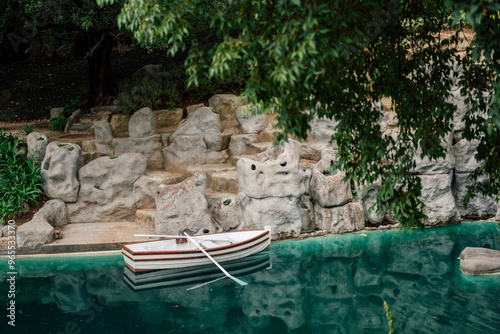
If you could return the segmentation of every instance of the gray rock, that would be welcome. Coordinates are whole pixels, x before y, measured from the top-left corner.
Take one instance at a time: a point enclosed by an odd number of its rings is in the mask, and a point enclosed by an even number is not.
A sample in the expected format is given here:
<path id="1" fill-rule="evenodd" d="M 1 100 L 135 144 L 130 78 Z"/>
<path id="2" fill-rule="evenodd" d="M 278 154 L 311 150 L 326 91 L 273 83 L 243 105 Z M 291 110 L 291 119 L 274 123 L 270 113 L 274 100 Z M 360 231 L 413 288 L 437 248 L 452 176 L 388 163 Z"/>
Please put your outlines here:
<path id="1" fill-rule="evenodd" d="M 256 134 L 265 131 L 270 131 L 272 128 L 272 123 L 270 122 L 268 114 L 264 113 L 263 114 L 253 115 L 247 110 L 249 106 L 242 106 L 238 107 L 235 113 L 236 114 L 236 118 L 238 122 L 242 128 L 244 133 L 252 134 Z"/>
<path id="2" fill-rule="evenodd" d="M 319 118 L 316 115 L 310 123 L 311 130 L 310 131 L 310 136 L 311 140 L 317 143 L 329 143 L 333 134 L 336 132 L 336 128 L 339 123 L 335 120 L 329 119 L 325 117 Z"/>
<path id="3" fill-rule="evenodd" d="M 186 107 L 186 110 L 188 115 L 192 113 L 193 113 L 199 109 L 203 107 L 205 107 L 206 106 L 202 103 L 198 104 L 192 105 Z"/>
<path id="4" fill-rule="evenodd" d="M 7 221 L 4 226 L 1 229 L 1 236 L 6 237 L 10 235 L 14 235 L 14 233 L 9 233 L 9 231 L 15 231 L 16 225 L 9 225 L 8 226 Z"/>
<path id="5" fill-rule="evenodd" d="M 28 148 L 28 155 L 33 156 L 40 160 L 40 162 L 43 161 L 48 143 L 48 139 L 46 135 L 42 133 L 38 132 L 32 132 L 27 136 L 26 140 Z"/>
<path id="6" fill-rule="evenodd" d="M 111 119 L 110 123 L 113 129 L 114 133 L 116 133 L 128 131 L 128 127 L 130 119 L 130 116 L 124 115 L 116 114 L 111 117 Z"/>
<path id="7" fill-rule="evenodd" d="M 216 111 L 220 114 L 222 120 L 233 120 L 235 117 L 235 113 L 238 107 L 242 106 L 242 104 L 239 97 L 235 95 L 231 94 L 218 94 L 213 96 L 208 100 L 210 108 Z"/>
<path id="8" fill-rule="evenodd" d="M 461 216 L 473 216 L 486 217 L 495 215 L 497 208 L 497 204 L 494 197 L 488 196 L 484 196 L 480 194 L 476 194 L 476 196 L 469 201 L 467 207 L 464 206 L 463 201 L 464 198 L 467 193 L 467 186 L 472 185 L 472 181 L 468 180 L 469 173 L 455 173 L 453 180 L 453 189 L 452 189 L 456 204 Z M 479 178 L 479 182 L 485 182 L 488 180 L 486 176 Z"/>
<path id="9" fill-rule="evenodd" d="M 155 200 L 157 212 L 155 220 L 155 230 L 156 234 L 182 235 L 185 232 L 192 235 L 197 234 L 203 234 L 207 230 L 210 232 L 217 232 L 216 228 L 212 223 L 210 214 L 208 208 L 208 203 L 205 196 L 206 188 L 206 176 L 203 174 L 198 174 L 180 183 L 173 185 L 161 185 L 156 189 Z"/>
<path id="10" fill-rule="evenodd" d="M 338 170 L 334 170 L 330 171 L 330 167 L 333 166 L 335 159 L 334 151 L 326 150 L 322 154 L 322 159 L 315 166 L 312 173 L 310 188 L 310 192 L 316 203 L 325 208 L 330 208 L 336 206 L 340 206 L 352 201 L 353 197 L 350 185 L 351 185 L 350 181 L 345 182 L 344 179 L 346 175 L 345 172 Z"/>
<path id="11" fill-rule="evenodd" d="M 451 94 L 448 100 L 449 103 L 456 105 L 457 109 L 454 114 L 453 119 L 453 131 L 461 131 L 465 130 L 465 122 L 464 118 L 467 112 L 467 111 L 471 109 L 472 105 L 471 103 L 466 103 L 465 100 L 469 97 L 461 95 L 461 87 L 459 87 L 455 90 L 451 91 Z M 486 117 L 487 115 L 486 111 L 479 111 L 477 114 L 478 117 Z M 483 92 L 484 97 L 488 98 L 489 93 Z"/>
<path id="12" fill-rule="evenodd" d="M 219 114 L 213 112 L 210 108 L 206 107 L 202 107 L 197 110 L 180 123 L 177 129 L 171 136 L 170 141 L 173 142 L 177 136 L 186 135 L 201 135 L 211 133 L 222 133 L 222 126 L 220 120 Z"/>
<path id="13" fill-rule="evenodd" d="M 209 133 L 205 142 L 205 135 L 188 135 L 176 136 L 168 147 L 163 149 L 167 169 L 177 169 L 183 166 L 191 165 L 210 164 L 225 163 L 228 158 L 227 151 L 212 151 L 207 146 L 207 141 L 211 147 L 214 148 L 222 148 L 224 145 L 224 137 L 214 136 Z M 219 143 L 216 142 L 220 139 Z"/>
<path id="14" fill-rule="evenodd" d="M 498 208 L 496 213 L 495 218 L 497 221 L 500 221 L 500 200 L 498 203 Z"/>
<path id="15" fill-rule="evenodd" d="M 301 149 L 301 144 L 294 140 L 289 140 L 289 142 L 277 147 L 271 147 L 265 152 L 255 155 L 253 160 L 245 158 L 240 159 L 237 164 L 237 175 L 240 186 L 245 195 L 254 198 L 279 197 L 295 197 L 300 198 L 306 191 L 310 175 L 306 170 L 299 166 L 299 162 Z"/>
<path id="16" fill-rule="evenodd" d="M 230 135 L 219 133 L 212 133 L 210 134 L 206 134 L 203 136 L 203 140 L 208 151 L 222 151 L 228 149 L 229 144 L 231 137 Z"/>
<path id="17" fill-rule="evenodd" d="M 49 243 L 53 241 L 54 233 L 54 228 L 45 220 L 40 216 L 16 228 L 16 233 L 17 249 L 20 250 L 30 251 L 38 249 L 45 244 Z"/>
<path id="18" fill-rule="evenodd" d="M 94 124 L 95 134 L 95 146 L 97 152 L 103 155 L 113 155 L 113 129 L 110 123 L 104 120 L 100 120 Z"/>
<path id="19" fill-rule="evenodd" d="M 302 223 L 301 232 L 313 232 L 316 228 L 316 226 L 314 218 L 314 205 L 311 196 L 303 195 L 301 198 L 301 219 Z"/>
<path id="20" fill-rule="evenodd" d="M 164 110 L 160 110 L 155 112 L 156 122 L 156 126 L 159 127 L 164 127 L 177 126 L 182 120 L 183 114 L 183 110 L 179 108 L 175 108 L 175 109 Z"/>
<path id="21" fill-rule="evenodd" d="M 95 140 L 86 140 L 82 141 L 82 152 L 87 152 L 92 153 L 96 151 L 96 149 Z"/>
<path id="22" fill-rule="evenodd" d="M 252 229 L 262 229 L 267 225 L 271 225 L 272 239 L 276 240 L 299 236 L 302 228 L 302 216 L 301 201 L 300 197 L 282 197 L 252 198 L 241 194 L 241 201 L 243 216 L 243 223 L 239 228 L 243 230 Z"/>
<path id="23" fill-rule="evenodd" d="M 94 160 L 81 168 L 79 173 L 81 185 L 77 203 L 68 205 L 69 223 L 75 223 L 117 221 L 133 221 L 136 208 L 133 196 L 133 185 L 144 173 L 146 169 L 146 159 L 142 154 L 134 153 L 126 153 L 116 158 L 102 157 Z"/>
<path id="24" fill-rule="evenodd" d="M 65 203 L 59 200 L 51 200 L 46 202 L 40 210 L 33 215 L 33 220 L 43 220 L 50 224 L 51 226 L 56 227 L 61 227 L 67 224 L 68 220 L 68 212 L 67 207 Z"/>
<path id="25" fill-rule="evenodd" d="M 70 128 L 74 125 L 72 124 L 78 123 L 81 113 L 81 109 L 76 109 L 68 119 L 67 123 L 66 123 L 64 132 L 69 132 Z"/>
<path id="26" fill-rule="evenodd" d="M 436 175 L 424 175 L 420 176 L 422 188 L 422 194 L 421 199 L 425 206 L 423 211 L 428 217 L 428 221 L 425 222 L 425 225 L 435 225 L 445 223 L 450 223 L 458 221 L 460 217 L 460 215 L 453 196 L 451 188 L 451 174 L 438 174 Z"/>
<path id="27" fill-rule="evenodd" d="M 53 199 L 58 199 L 64 202 L 76 202 L 79 188 L 78 172 L 83 164 L 83 156 L 79 145 L 68 143 L 52 142 L 47 145 L 45 157 L 42 163 L 41 175 L 43 180 L 43 188 L 47 196 Z"/>
<path id="28" fill-rule="evenodd" d="M 351 232 L 361 230 L 365 227 L 365 221 L 363 208 L 360 202 L 352 202 L 343 206 L 330 208 L 324 208 L 318 205 L 314 205 L 314 212 L 316 225 L 320 230 L 324 230 L 331 233 L 338 233 Z"/>
<path id="29" fill-rule="evenodd" d="M 133 138 L 140 138 L 147 137 L 153 135 L 156 129 L 156 121 L 154 112 L 150 108 L 146 107 L 141 109 L 140 109 L 134 113 L 129 122 L 129 136 Z"/>
<path id="30" fill-rule="evenodd" d="M 398 123 L 397 114 L 393 112 L 391 112 L 383 111 L 383 113 L 378 123 L 379 123 L 381 130 L 382 133 L 386 132 L 387 130 L 392 129 L 396 127 Z"/>
<path id="31" fill-rule="evenodd" d="M 463 272 L 474 275 L 489 274 L 500 273 L 500 251 L 485 248 L 467 247 L 462 252 L 459 257 L 462 261 L 461 260 L 460 268 Z"/>
<path id="32" fill-rule="evenodd" d="M 239 196 L 235 194 L 229 193 L 212 193 L 207 196 L 208 206 L 212 216 L 212 219 L 226 231 L 237 228 L 241 224 L 242 220 L 242 213 L 241 202 Z"/>
<path id="33" fill-rule="evenodd" d="M 381 186 L 380 180 L 370 185 L 358 187 L 358 195 L 363 208 L 365 219 L 369 222 L 373 224 L 379 224 L 383 222 L 384 218 L 384 214 L 381 212 L 379 212 L 376 203 L 376 197 L 377 193 Z"/>
<path id="34" fill-rule="evenodd" d="M 50 117 L 51 119 L 56 117 L 63 113 L 64 112 L 64 108 L 60 107 L 58 108 L 51 108 L 50 111 Z"/>
<path id="35" fill-rule="evenodd" d="M 132 194 L 137 207 L 137 209 L 151 209 L 155 208 L 155 196 L 156 190 L 159 185 L 163 184 L 167 185 L 176 183 L 181 182 L 183 178 L 183 174 L 169 173 L 148 173 L 140 177 L 133 185 L 133 192 Z"/>
<path id="36" fill-rule="evenodd" d="M 126 153 L 140 153 L 147 159 L 147 168 L 160 170 L 164 168 L 164 158 L 162 149 L 163 147 L 160 134 L 150 136 L 141 138 L 115 138 L 113 141 L 113 149 L 114 155 L 120 156 Z"/>
<path id="37" fill-rule="evenodd" d="M 256 154 L 263 152 L 259 148 L 253 145 L 255 143 L 258 141 L 258 135 L 254 134 L 238 134 L 236 135 L 232 135 L 229 145 L 229 151 L 232 156 L 251 155 Z"/>
<path id="38" fill-rule="evenodd" d="M 446 155 L 445 158 L 441 158 L 430 160 L 426 155 L 421 159 L 422 150 L 420 146 L 416 150 L 414 158 L 416 166 L 412 171 L 412 173 L 423 175 L 446 174 L 450 173 L 453 169 L 455 165 L 454 155 L 452 154 L 452 150 L 453 132 L 449 132 L 446 136 L 442 142 L 442 145 L 445 150 Z"/>
<path id="39" fill-rule="evenodd" d="M 481 166 L 480 162 L 476 161 L 475 156 L 477 152 L 477 147 L 480 141 L 476 140 L 469 141 L 462 139 L 456 143 L 453 147 L 453 152 L 455 159 L 455 173 L 470 173 L 474 171 Z"/>

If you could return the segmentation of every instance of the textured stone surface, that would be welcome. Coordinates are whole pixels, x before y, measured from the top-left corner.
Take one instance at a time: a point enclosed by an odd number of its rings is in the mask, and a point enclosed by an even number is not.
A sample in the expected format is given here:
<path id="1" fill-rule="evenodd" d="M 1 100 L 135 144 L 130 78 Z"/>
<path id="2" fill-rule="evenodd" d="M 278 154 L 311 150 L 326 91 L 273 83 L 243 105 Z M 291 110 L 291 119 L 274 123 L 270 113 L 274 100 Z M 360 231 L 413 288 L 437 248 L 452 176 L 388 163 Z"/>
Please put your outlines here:
<path id="1" fill-rule="evenodd" d="M 185 231 L 189 234 L 201 234 L 207 231 L 212 232 L 217 232 L 217 229 L 212 222 L 208 207 L 208 203 L 205 196 L 206 188 L 206 175 L 200 174 L 187 179 L 180 183 L 173 185 L 162 185 L 157 188 L 155 196 L 155 200 L 157 212 L 155 222 L 155 230 L 156 234 L 165 234 L 182 235 Z"/>
<path id="2" fill-rule="evenodd" d="M 363 229 L 365 225 L 364 211 L 360 202 L 352 202 L 343 206 L 330 208 L 324 208 L 318 205 L 314 205 L 314 211 L 315 221 L 318 229 L 333 233 L 338 233 L 351 232 Z"/>
<path id="3" fill-rule="evenodd" d="M 302 228 L 302 217 L 301 202 L 300 198 L 292 197 L 282 197 L 252 198 L 241 194 L 241 200 L 243 219 L 243 223 L 239 228 L 243 230 L 250 229 L 262 229 L 267 225 L 271 225 L 272 237 L 273 241 L 286 238 L 299 236 Z"/>
<path id="4" fill-rule="evenodd" d="M 210 108 L 216 111 L 220 114 L 222 120 L 230 120 L 235 118 L 235 113 L 238 107 L 240 107 L 242 104 L 239 97 L 235 95 L 231 94 L 218 94 L 213 96 L 208 100 Z"/>
<path id="5" fill-rule="evenodd" d="M 52 226 L 55 227 L 61 227 L 67 224 L 68 220 L 68 212 L 67 207 L 65 203 L 59 200 L 51 200 L 46 202 L 40 210 L 33 215 L 33 220 L 39 219 L 44 220 Z"/>
<path id="6" fill-rule="evenodd" d="M 455 90 L 451 91 L 451 95 L 448 102 L 453 104 L 457 106 L 457 109 L 454 114 L 453 121 L 453 131 L 461 131 L 465 130 L 465 122 L 464 117 L 467 112 L 471 107 L 471 103 L 466 103 L 465 100 L 469 97 L 461 95 L 461 86 Z M 478 113 L 478 116 L 486 116 L 486 111 L 482 111 Z M 485 92 L 482 96 L 487 97 L 489 94 Z"/>
<path id="7" fill-rule="evenodd" d="M 453 133 L 449 132 L 445 137 L 441 144 L 445 150 L 446 156 L 445 158 L 440 158 L 431 160 L 426 156 L 422 158 L 419 156 L 422 154 L 422 150 L 420 146 L 418 148 L 415 153 L 415 158 L 416 166 L 412 172 L 417 174 L 424 175 L 442 174 L 446 174 L 450 173 L 453 169 L 455 165 L 455 159 L 452 153 L 452 149 Z"/>
<path id="8" fill-rule="evenodd" d="M 42 133 L 38 132 L 32 132 L 27 136 L 26 140 L 28 148 L 28 155 L 30 156 L 34 156 L 40 160 L 40 162 L 42 161 L 45 155 L 47 144 L 48 146 L 48 139 L 46 135 Z"/>
<path id="9" fill-rule="evenodd" d="M 146 107 L 141 109 L 140 109 L 134 113 L 129 122 L 129 136 L 133 138 L 140 138 L 147 137 L 153 135 L 156 129 L 156 121 L 154 112 L 150 108 Z"/>
<path id="10" fill-rule="evenodd" d="M 477 153 L 477 147 L 480 141 L 476 140 L 469 141 L 462 139 L 456 143 L 453 147 L 453 152 L 455 159 L 455 173 L 470 173 L 472 172 L 481 166 L 481 163 L 477 162 L 475 158 L 475 154 Z"/>
<path id="11" fill-rule="evenodd" d="M 64 132 L 68 132 L 72 126 L 74 124 L 78 122 L 80 118 L 81 113 L 81 109 L 76 109 L 68 119 L 67 123 L 66 123 Z"/>
<path id="12" fill-rule="evenodd" d="M 200 108 L 204 107 L 206 106 L 202 103 L 198 104 L 192 105 L 186 107 L 186 110 L 188 115 L 196 111 Z"/>
<path id="13" fill-rule="evenodd" d="M 164 148 L 163 151 L 165 158 L 167 169 L 176 169 L 182 166 L 191 165 L 210 164 L 225 163 L 228 159 L 227 150 L 219 151 L 212 151 L 207 146 L 203 135 L 184 135 L 180 136 L 176 136 L 168 147 Z M 209 138 L 213 139 L 211 134 Z"/>
<path id="14" fill-rule="evenodd" d="M 155 208 L 155 194 L 156 190 L 160 184 L 168 185 L 177 183 L 181 182 L 184 178 L 182 174 L 175 173 L 161 172 L 149 172 L 142 176 L 134 183 L 133 188 L 133 197 L 135 202 L 138 209 L 142 209 Z"/>
<path id="15" fill-rule="evenodd" d="M 334 151 L 326 150 L 322 154 L 322 158 L 313 169 L 310 184 L 310 192 L 316 203 L 323 207 L 328 208 L 336 206 L 340 206 L 352 201 L 353 198 L 350 185 L 350 181 L 343 181 L 346 175 L 345 172 L 338 170 L 334 170 L 330 171 L 330 167 L 333 166 L 335 159 Z"/>
<path id="16" fill-rule="evenodd" d="M 82 143 L 82 148 L 81 146 L 82 152 L 88 152 L 93 153 L 96 151 L 95 140 L 83 140 Z"/>
<path id="17" fill-rule="evenodd" d="M 232 156 L 250 155 L 259 153 L 263 152 L 259 148 L 254 145 L 258 140 L 258 136 L 255 134 L 239 134 L 231 136 L 229 146 L 229 151 Z"/>
<path id="18" fill-rule="evenodd" d="M 110 123 L 112 127 L 114 132 L 116 133 L 128 131 L 128 127 L 130 119 L 130 116 L 117 114 L 111 117 L 111 119 Z"/>
<path id="19" fill-rule="evenodd" d="M 182 120 L 183 114 L 183 110 L 179 108 L 174 108 L 176 109 L 163 110 L 159 110 L 155 112 L 156 126 L 158 127 L 162 127 L 177 126 Z"/>
<path id="20" fill-rule="evenodd" d="M 480 194 L 476 194 L 469 202 L 466 208 L 462 201 L 467 193 L 467 186 L 472 185 L 472 182 L 468 179 L 469 173 L 455 173 L 453 180 L 453 194 L 459 211 L 461 216 L 475 216 L 486 217 L 495 215 L 497 208 L 497 204 L 494 197 L 484 196 Z M 483 176 L 477 181 L 483 182 L 487 181 L 487 177 Z"/>
<path id="21" fill-rule="evenodd" d="M 379 121 L 379 124 L 381 128 L 382 133 L 397 126 L 398 122 L 397 115 L 395 114 L 397 113 L 384 111 Z"/>
<path id="22" fill-rule="evenodd" d="M 94 124 L 95 132 L 95 146 L 96 150 L 99 154 L 106 155 L 113 155 L 113 129 L 110 123 L 104 120 L 100 120 Z"/>
<path id="23" fill-rule="evenodd" d="M 237 164 L 237 175 L 240 186 L 244 194 L 252 198 L 281 197 L 288 197 L 293 196 L 298 198 L 307 191 L 306 185 L 309 181 L 310 174 L 299 166 L 299 161 L 301 149 L 301 143 L 290 139 L 289 142 L 275 148 L 271 147 L 265 152 L 255 155 L 253 159 L 241 158 Z"/>
<path id="24" fill-rule="evenodd" d="M 238 195 L 233 193 L 224 193 L 217 192 L 213 193 L 207 194 L 208 207 L 212 217 L 212 220 L 222 227 L 224 231 L 237 228 L 241 224 L 242 220 L 242 212 L 241 203 L 240 199 Z"/>
<path id="25" fill-rule="evenodd" d="M 423 211 L 428 217 L 428 221 L 425 222 L 426 225 L 432 225 L 455 222 L 459 219 L 460 215 L 453 196 L 451 188 L 451 174 L 439 174 L 437 175 L 424 175 L 420 176 L 422 188 L 422 194 L 421 199 L 425 206 Z"/>
<path id="26" fill-rule="evenodd" d="M 384 214 L 378 212 L 376 204 L 376 195 L 381 186 L 380 181 L 379 181 L 367 186 L 362 186 L 358 187 L 358 195 L 361 203 L 363 207 L 364 214 L 366 221 L 367 221 L 373 224 L 380 224 L 384 219 Z"/>
<path id="27" fill-rule="evenodd" d="M 54 234 L 54 229 L 44 218 L 40 216 L 16 228 L 16 232 L 17 250 L 35 250 L 47 243 L 49 243 L 53 240 Z"/>
<path id="28" fill-rule="evenodd" d="M 142 154 L 134 153 L 126 153 L 116 158 L 102 157 L 92 161 L 80 169 L 80 179 L 81 185 L 77 203 L 68 205 L 69 222 L 74 223 L 118 221 L 133 221 L 136 208 L 133 196 L 133 185 L 144 173 L 146 169 L 146 159 Z"/>
<path id="29" fill-rule="evenodd" d="M 248 110 L 248 106 L 242 106 L 237 108 L 236 113 L 235 111 L 236 118 L 238 122 L 242 128 L 244 133 L 252 134 L 256 134 L 265 131 L 270 131 L 272 128 L 272 124 L 269 119 L 269 115 L 265 113 L 257 115 L 252 115 Z"/>
<path id="30" fill-rule="evenodd" d="M 332 136 L 336 131 L 336 127 L 339 123 L 335 120 L 329 119 L 324 117 L 320 118 L 315 116 L 310 123 L 311 130 L 310 131 L 310 136 L 311 140 L 317 143 L 326 143 L 330 142 Z"/>
<path id="31" fill-rule="evenodd" d="M 500 273 L 500 251 L 485 248 L 471 247 L 466 247 L 462 252 L 459 257 L 462 261 L 461 260 L 460 268 L 463 272 L 474 275 Z"/>
<path id="32" fill-rule="evenodd" d="M 51 119 L 56 117 L 64 112 L 64 108 L 60 107 L 58 108 L 51 108 L 50 111 L 50 117 Z"/>
<path id="33" fill-rule="evenodd" d="M 177 136 L 186 135 L 201 135 L 209 133 L 222 133 L 222 126 L 220 120 L 219 114 L 213 112 L 210 108 L 206 107 L 202 107 L 197 110 L 180 123 L 177 129 L 171 136 L 170 141 L 172 142 Z"/>
<path id="34" fill-rule="evenodd" d="M 302 223 L 301 232 L 313 232 L 316 228 L 316 226 L 314 218 L 314 204 L 311 198 L 311 196 L 303 195 L 301 198 L 301 219 Z"/>
<path id="35" fill-rule="evenodd" d="M 161 140 L 161 136 L 157 134 L 148 137 L 138 138 L 115 138 L 113 141 L 113 149 L 114 155 L 118 156 L 127 153 L 140 153 L 147 159 L 147 169 L 164 169 L 164 158 L 162 149 L 163 147 Z"/>
<path id="36" fill-rule="evenodd" d="M 69 143 L 52 142 L 47 145 L 45 157 L 42 163 L 41 175 L 43 180 L 43 186 L 45 194 L 52 199 L 58 199 L 64 202 L 76 202 L 79 188 L 78 172 L 83 164 L 83 158 L 80 146 Z"/>

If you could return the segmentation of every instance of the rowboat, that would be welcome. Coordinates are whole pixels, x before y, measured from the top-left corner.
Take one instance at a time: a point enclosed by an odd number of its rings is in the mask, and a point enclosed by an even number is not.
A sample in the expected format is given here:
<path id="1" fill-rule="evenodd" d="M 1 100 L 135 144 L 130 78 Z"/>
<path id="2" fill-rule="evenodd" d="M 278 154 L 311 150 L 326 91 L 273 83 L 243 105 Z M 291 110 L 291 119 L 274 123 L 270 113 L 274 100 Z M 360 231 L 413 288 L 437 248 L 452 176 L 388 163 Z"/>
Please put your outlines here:
<path id="1" fill-rule="evenodd" d="M 125 264 L 134 272 L 158 270 L 164 269 L 183 268 L 211 264 L 213 260 L 222 263 L 243 258 L 262 251 L 270 247 L 270 242 L 271 238 L 270 229 L 266 227 L 264 230 L 240 231 L 199 235 L 190 237 L 172 236 L 163 240 L 156 240 L 138 243 L 126 244 L 122 245 L 122 253 L 124 257 Z M 210 257 L 206 256 L 206 252 Z"/>
<path id="2" fill-rule="evenodd" d="M 133 291 L 141 291 L 183 286 L 198 284 L 188 289 L 191 289 L 203 286 L 227 277 L 213 264 L 190 267 L 159 270 L 142 272 L 134 272 L 126 265 L 124 269 L 123 280 Z M 271 268 L 270 256 L 269 251 L 264 251 L 244 258 L 224 263 L 224 267 L 231 275 L 238 276 L 243 276 L 252 274 L 258 271 Z"/>

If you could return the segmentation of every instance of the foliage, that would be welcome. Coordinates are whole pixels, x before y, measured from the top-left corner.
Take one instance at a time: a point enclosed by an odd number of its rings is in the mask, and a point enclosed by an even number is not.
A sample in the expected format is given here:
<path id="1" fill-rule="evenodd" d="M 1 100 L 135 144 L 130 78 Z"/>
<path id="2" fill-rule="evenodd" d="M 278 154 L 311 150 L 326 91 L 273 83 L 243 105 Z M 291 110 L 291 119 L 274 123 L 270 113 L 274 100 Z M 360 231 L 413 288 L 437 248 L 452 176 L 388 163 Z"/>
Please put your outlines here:
<path id="1" fill-rule="evenodd" d="M 189 84 L 199 84 L 203 78 L 226 77 L 242 68 L 249 69 L 249 78 L 243 95 L 255 105 L 254 112 L 278 112 L 277 126 L 282 129 L 276 140 L 285 140 L 289 136 L 306 140 L 311 121 L 315 116 L 332 118 L 339 122 L 332 139 L 338 144 L 338 158 L 335 168 L 343 169 L 351 180 L 360 184 L 370 184 L 381 178 L 381 187 L 377 195 L 377 207 L 391 210 L 402 228 L 422 227 L 425 220 L 424 205 L 419 198 L 422 190 L 420 178 L 414 174 L 416 149 L 421 148 L 421 156 L 436 159 L 444 157 L 445 152 L 441 144 L 446 134 L 450 132 L 455 107 L 449 99 L 454 77 L 459 77 L 463 92 L 472 95 L 466 139 L 480 139 L 478 158 L 488 158 L 479 173 L 489 175 L 492 182 L 474 187 L 484 193 L 497 194 L 500 188 L 500 147 L 498 126 L 500 98 L 498 62 L 500 44 L 499 21 L 490 16 L 499 5 L 496 1 L 475 1 L 427 0 L 395 1 L 373 0 L 365 1 L 237 0 L 218 1 L 204 0 L 177 1 L 165 0 L 128 0 L 118 17 L 118 24 L 132 32 L 138 41 L 146 43 L 158 42 L 168 46 L 170 55 L 187 49 L 189 53 L 186 62 Z M 383 98 L 391 98 L 399 123 L 399 132 L 392 135 L 382 136 L 378 122 L 383 112 L 379 102 Z M 478 32 L 478 39 L 463 58 L 456 55 L 456 47 L 460 42 L 460 10 L 464 11 L 466 19 Z M 202 41 L 192 34 L 199 17 L 210 18 L 210 27 L 218 42 L 206 51 L 201 48 Z M 446 41 L 439 39 L 444 28 L 458 29 L 456 34 Z M 483 66 L 475 66 L 483 50 L 486 58 Z M 484 97 L 482 91 L 495 92 L 491 101 Z M 489 104 L 488 116 L 481 118 L 476 111 L 486 110 Z M 100 4 L 111 3 L 115 0 L 98 0 Z M 458 63 L 464 68 L 464 75 L 460 74 Z"/>
<path id="2" fill-rule="evenodd" d="M 68 118 L 62 114 L 59 115 L 49 120 L 49 129 L 52 131 L 63 131 L 65 128 Z"/>
<path id="3" fill-rule="evenodd" d="M 0 130 L 0 222 L 2 223 L 6 220 L 13 218 L 17 213 L 27 211 L 29 204 L 36 202 L 42 194 L 42 180 L 40 174 L 39 162 L 33 157 L 25 157 L 17 151 L 19 144 L 18 138 L 11 134 L 7 134 Z"/>
<path id="4" fill-rule="evenodd" d="M 65 104 L 63 113 L 65 117 L 69 117 L 75 110 L 79 109 L 82 105 L 88 98 L 89 94 L 88 90 L 84 90 L 78 95 L 70 102 L 66 105 Z"/>
<path id="5" fill-rule="evenodd" d="M 15 134 L 18 136 L 18 140 L 22 142 L 25 142 L 28 135 L 33 132 L 35 131 L 35 129 L 34 125 L 30 124 L 23 124 L 21 130 L 20 130 Z"/>
<path id="6" fill-rule="evenodd" d="M 120 83 L 120 92 L 117 97 L 118 103 L 122 111 L 127 114 L 133 113 L 140 108 L 144 107 L 148 107 L 154 110 L 161 109 L 169 109 L 178 106 L 181 102 L 186 100 L 193 101 L 201 101 L 221 92 L 230 91 L 235 94 L 239 94 L 243 91 L 248 75 L 248 71 L 241 69 L 232 74 L 230 77 L 218 78 L 204 78 L 200 81 L 198 86 L 194 86 L 188 87 L 188 81 L 183 62 L 175 61 L 166 66 L 150 67 L 146 70 L 141 70 Z"/>

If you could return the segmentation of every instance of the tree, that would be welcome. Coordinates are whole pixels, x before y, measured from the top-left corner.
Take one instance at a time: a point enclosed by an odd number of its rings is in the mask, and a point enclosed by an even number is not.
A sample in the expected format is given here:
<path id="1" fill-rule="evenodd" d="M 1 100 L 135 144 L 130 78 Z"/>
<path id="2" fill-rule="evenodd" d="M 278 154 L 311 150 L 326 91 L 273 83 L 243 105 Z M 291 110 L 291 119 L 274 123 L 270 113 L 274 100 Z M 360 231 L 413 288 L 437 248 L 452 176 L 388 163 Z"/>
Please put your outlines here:
<path id="1" fill-rule="evenodd" d="M 87 112 L 93 106 L 107 103 L 110 96 L 115 96 L 118 92 L 112 73 L 110 59 L 112 49 L 115 44 L 115 37 L 118 31 L 116 18 L 124 2 L 119 0 L 115 5 L 102 8 L 92 1 L 72 0 L 7 0 L 0 7 L 3 13 L 0 17 L 0 27 L 2 31 L 0 35 L 0 42 L 9 43 L 17 57 L 27 47 L 27 43 L 39 37 L 44 38 L 45 53 L 71 53 L 78 57 L 83 57 L 87 59 L 87 69 L 89 88 L 89 97 L 83 109 Z"/>
<path id="2" fill-rule="evenodd" d="M 186 63 L 191 83 L 196 84 L 202 76 L 224 76 L 242 67 L 248 67 L 251 74 L 243 95 L 253 103 L 255 112 L 273 111 L 278 113 L 278 141 L 290 136 L 305 140 L 314 116 L 333 118 L 339 122 L 336 133 L 331 136 L 338 144 L 338 159 L 335 166 L 346 171 L 348 178 L 360 184 L 370 184 L 380 178 L 382 185 L 377 195 L 378 210 L 391 210 L 404 229 L 423 226 L 423 204 L 419 198 L 422 189 L 419 177 L 413 174 L 416 148 L 420 148 L 423 156 L 435 159 L 446 156 L 441 142 L 450 130 L 455 108 L 449 101 L 453 76 L 458 78 L 473 107 L 466 117 L 469 130 L 464 133 L 466 139 L 480 139 L 478 158 L 487 160 L 479 172 L 474 174 L 475 182 L 469 193 L 499 194 L 500 183 L 500 137 L 497 125 L 500 119 L 499 66 L 499 20 L 495 17 L 500 5 L 495 1 L 484 1 L 470 5 L 467 1 L 431 0 L 393 1 L 371 0 L 367 1 L 233 0 L 220 1 L 206 0 L 173 1 L 167 0 L 128 0 L 118 18 L 119 25 L 133 32 L 136 39 L 143 43 L 164 42 L 172 55 L 187 48 L 189 53 Z M 382 110 L 378 103 L 383 97 L 390 97 L 399 121 L 400 132 L 397 137 L 382 136 L 377 122 Z M 441 31 L 451 27 L 459 30 L 464 27 L 463 14 L 479 36 L 462 59 L 456 55 L 456 46 L 460 41 L 459 32 L 446 41 L 441 41 Z M 199 50 L 199 41 L 189 33 L 201 15 L 211 17 L 211 27 L 220 40 L 206 52 Z M 488 184 L 476 182 L 480 173 L 490 176 Z M 489 114 L 485 117 L 478 116 L 477 110 L 485 110 L 489 103 Z M 99 4 L 114 3 L 114 0 L 97 0 Z M 481 66 L 475 66 L 482 54 L 485 58 Z M 463 66 L 463 74 L 459 73 L 457 64 Z M 491 92 L 490 97 L 482 95 L 485 90 Z"/>

